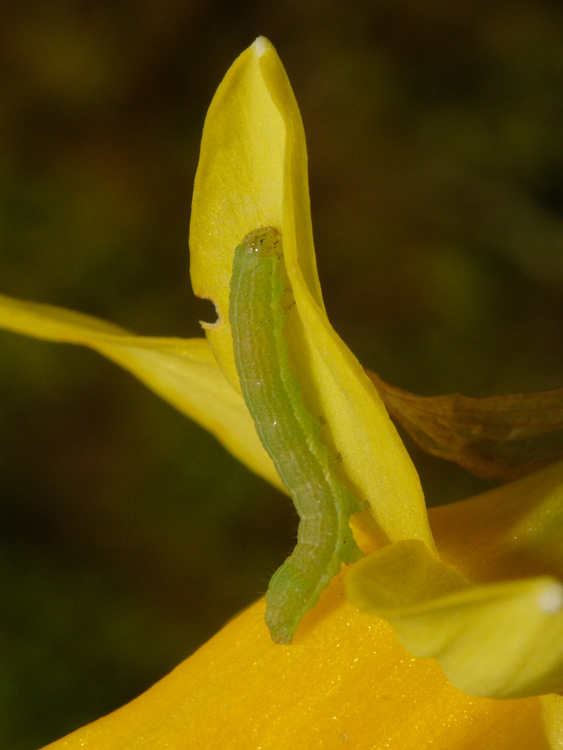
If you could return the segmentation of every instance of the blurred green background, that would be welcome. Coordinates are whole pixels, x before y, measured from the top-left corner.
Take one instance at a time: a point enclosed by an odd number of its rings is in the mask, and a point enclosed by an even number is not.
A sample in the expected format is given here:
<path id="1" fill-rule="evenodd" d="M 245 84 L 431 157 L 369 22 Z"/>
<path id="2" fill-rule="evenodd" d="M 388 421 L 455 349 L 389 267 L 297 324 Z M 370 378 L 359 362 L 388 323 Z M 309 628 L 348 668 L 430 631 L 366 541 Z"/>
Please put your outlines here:
<path id="1" fill-rule="evenodd" d="M 188 273 L 188 227 L 191 193 L 205 111 L 229 64 L 259 33 L 269 37 L 283 59 L 301 109 L 308 139 L 312 208 L 319 269 L 327 307 L 334 325 L 365 365 L 396 385 L 427 395 L 459 391 L 474 396 L 563 386 L 563 138 L 563 13 L 561 3 L 546 0 L 453 2 L 449 0 L 224 2 L 206 0 L 46 1 L 4 2 L 0 32 L 0 293 L 75 308 L 148 335 L 200 336 L 198 319 L 213 314 L 191 294 Z M 297 522 L 289 501 L 235 462 L 214 440 L 113 365 L 90 352 L 0 333 L 0 747 L 34 750 L 129 700 L 156 681 L 265 590 L 269 577 L 292 547 Z M 442 461 L 423 456 L 408 442 L 431 504 L 452 501 L 491 486 Z"/>

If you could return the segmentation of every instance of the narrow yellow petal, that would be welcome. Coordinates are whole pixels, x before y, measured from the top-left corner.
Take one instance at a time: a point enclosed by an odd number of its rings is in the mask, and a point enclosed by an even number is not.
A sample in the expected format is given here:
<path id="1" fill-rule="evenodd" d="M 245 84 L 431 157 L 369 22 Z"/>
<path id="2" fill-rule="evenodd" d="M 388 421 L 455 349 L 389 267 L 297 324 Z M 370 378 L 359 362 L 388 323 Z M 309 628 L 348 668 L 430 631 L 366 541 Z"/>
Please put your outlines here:
<path id="1" fill-rule="evenodd" d="M 205 339 L 154 338 L 137 336 L 104 321 L 61 308 L 16 300 L 0 295 L 0 328 L 46 340 L 83 345 L 95 350 L 130 372 L 161 397 L 216 436 L 224 446 L 242 462 L 276 486 L 283 488 L 270 459 L 259 442 L 250 416 L 242 398 L 226 381 Z"/>
<path id="2" fill-rule="evenodd" d="M 376 390 L 359 363 L 331 327 L 324 309 L 316 267 L 310 216 L 305 138 L 299 111 L 285 71 L 272 45 L 261 37 L 236 60 L 217 91 L 207 115 L 195 183 L 190 234 L 192 281 L 196 295 L 213 299 L 219 316 L 216 325 L 206 327 L 208 338 L 227 379 L 238 389 L 228 314 L 229 287 L 234 251 L 249 231 L 268 224 L 281 230 L 286 267 L 296 303 L 287 313 L 284 331 L 291 344 L 293 373 L 299 378 L 307 407 L 324 424 L 322 438 L 341 462 L 337 467 L 352 490 L 369 504 L 384 539 L 418 538 L 434 548 L 418 476 Z"/>
<path id="3" fill-rule="evenodd" d="M 240 55 L 230 68 L 215 95 L 208 111 L 204 127 L 199 162 L 195 179 L 190 230 L 190 270 L 194 291 L 197 296 L 214 300 L 219 320 L 215 326 L 207 326 L 207 335 L 228 379 L 238 389 L 228 314 L 229 287 L 235 248 L 250 230 L 269 225 L 283 229 L 284 169 L 286 131 L 284 122 L 264 78 L 262 68 L 264 61 L 275 57 L 279 75 L 285 78 L 285 73 L 271 44 L 261 36 L 253 45 Z M 280 84 L 290 86 L 285 80 Z"/>
<path id="4" fill-rule="evenodd" d="M 396 627 L 401 643 L 416 657 L 435 657 L 454 686 L 470 695 L 499 698 L 539 695 L 563 690 L 563 585 L 554 578 L 542 577 L 473 586 L 452 568 L 436 560 L 419 541 L 400 542 L 377 551 L 361 561 L 349 571 L 346 582 L 349 596 L 362 610 L 385 618 Z"/>
<path id="5" fill-rule="evenodd" d="M 469 697 L 451 686 L 433 660 L 412 658 L 401 648 L 391 627 L 380 619 L 363 616 L 346 600 L 340 579 L 333 581 L 316 608 L 306 616 L 292 646 L 274 645 L 263 625 L 264 605 L 262 600 L 243 613 L 164 679 L 130 704 L 48 746 L 48 750 L 186 750 L 193 748 L 243 750 L 340 750 L 348 747 L 357 750 L 418 750 L 429 747 L 448 750 L 548 750 L 539 698 L 500 701 Z"/>

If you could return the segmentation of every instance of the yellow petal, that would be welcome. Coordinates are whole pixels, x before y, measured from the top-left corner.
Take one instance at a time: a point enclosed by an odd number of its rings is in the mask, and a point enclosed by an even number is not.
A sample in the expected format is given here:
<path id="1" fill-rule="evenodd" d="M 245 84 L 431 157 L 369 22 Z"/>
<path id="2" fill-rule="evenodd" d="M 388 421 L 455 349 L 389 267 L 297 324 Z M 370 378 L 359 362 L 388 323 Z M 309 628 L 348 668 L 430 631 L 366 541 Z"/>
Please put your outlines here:
<path id="1" fill-rule="evenodd" d="M 563 750 L 563 697 L 559 695 L 544 696 L 540 699 L 546 735 L 550 744 L 551 750 Z"/>
<path id="2" fill-rule="evenodd" d="M 341 580 L 336 579 L 324 594 L 318 606 L 306 616 L 292 646 L 274 645 L 263 625 L 264 609 L 263 600 L 244 612 L 169 675 L 132 703 L 48 746 L 48 750 L 185 750 L 193 748 L 243 750 L 342 750 L 418 750 L 429 747 L 448 750 L 548 750 L 538 698 L 500 701 L 468 697 L 450 685 L 433 660 L 411 658 L 400 646 L 391 627 L 381 620 L 361 615 L 344 597 Z"/>
<path id="3" fill-rule="evenodd" d="M 288 313 L 284 330 L 290 342 L 293 363 L 309 410 L 325 424 L 322 437 L 335 456 L 343 457 L 340 467 L 350 488 L 369 502 L 373 516 L 388 539 L 418 538 L 433 548 L 421 487 L 415 469 L 373 385 L 352 353 L 332 329 L 324 310 L 316 268 L 310 216 L 305 138 L 298 108 L 282 64 L 270 42 L 261 37 L 235 61 L 218 90 L 207 115 L 195 183 L 190 234 L 192 281 L 196 295 L 214 300 L 219 318 L 215 325 L 206 327 L 208 338 L 227 379 L 238 389 L 228 314 L 229 286 L 234 250 L 248 232 L 260 226 L 271 225 L 281 229 L 286 267 L 296 304 Z"/>
<path id="4" fill-rule="evenodd" d="M 563 460 L 522 478 L 467 500 L 431 509 L 430 516 L 432 527 L 442 559 L 466 574 L 474 581 L 488 581 L 531 576 L 551 575 L 563 581 L 563 546 L 561 542 L 561 530 L 563 526 Z"/>
<path id="5" fill-rule="evenodd" d="M 282 229 L 283 211 L 283 184 L 285 129 L 282 118 L 265 83 L 262 68 L 265 61 L 277 55 L 268 41 L 261 37 L 232 64 L 214 97 L 205 121 L 198 167 L 195 179 L 190 230 L 190 271 L 195 295 L 214 300 L 219 318 L 218 325 L 208 329 L 208 337 L 229 380 L 238 388 L 228 320 L 228 299 L 234 249 L 249 231 L 262 225 L 272 225 Z M 279 75 L 285 74 L 279 63 Z"/>
<path id="6" fill-rule="evenodd" d="M 563 585 L 554 578 L 543 577 L 473 586 L 452 568 L 436 560 L 422 543 L 414 540 L 401 542 L 377 551 L 361 561 L 349 571 L 346 588 L 350 597 L 363 611 L 382 616 L 396 627 L 401 642 L 413 656 L 436 658 L 453 685 L 470 695 L 500 698 L 539 695 L 563 690 Z"/>
<path id="7" fill-rule="evenodd" d="M 259 442 L 250 416 L 242 398 L 226 381 L 205 339 L 193 339 L 153 338 L 137 336 L 99 319 L 52 306 L 36 304 L 13 299 L 0 295 L 0 327 L 46 340 L 83 345 L 95 350 L 128 370 L 156 393 L 213 434 L 243 463 L 272 483 L 281 488 L 281 483 L 270 459 Z"/>

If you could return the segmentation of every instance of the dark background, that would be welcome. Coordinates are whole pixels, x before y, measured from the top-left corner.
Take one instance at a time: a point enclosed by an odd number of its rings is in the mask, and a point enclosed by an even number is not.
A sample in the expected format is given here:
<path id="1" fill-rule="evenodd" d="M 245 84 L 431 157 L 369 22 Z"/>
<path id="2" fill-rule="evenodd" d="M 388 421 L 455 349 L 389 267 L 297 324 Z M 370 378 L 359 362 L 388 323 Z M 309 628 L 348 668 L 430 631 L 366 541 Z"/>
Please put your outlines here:
<path id="1" fill-rule="evenodd" d="M 0 292 L 86 311 L 147 335 L 201 336 L 197 320 L 210 312 L 193 298 L 189 284 L 187 238 L 192 186 L 205 112 L 231 61 L 260 34 L 270 37 L 284 62 L 301 109 L 308 140 L 313 220 L 319 269 L 329 315 L 337 329 L 366 366 L 398 386 L 429 395 L 456 391 L 475 396 L 562 386 L 563 176 L 563 20 L 560 2 L 450 0 L 223 2 L 204 0 L 4 2 L 0 11 Z M 151 685 L 266 589 L 268 578 L 292 546 L 297 521 L 288 500 L 236 463 L 212 438 L 113 365 L 89 351 L 0 334 L 0 747 L 32 750 L 113 709 Z M 449 502 L 490 486 L 439 460 L 424 457 L 409 444 L 431 504 Z"/>

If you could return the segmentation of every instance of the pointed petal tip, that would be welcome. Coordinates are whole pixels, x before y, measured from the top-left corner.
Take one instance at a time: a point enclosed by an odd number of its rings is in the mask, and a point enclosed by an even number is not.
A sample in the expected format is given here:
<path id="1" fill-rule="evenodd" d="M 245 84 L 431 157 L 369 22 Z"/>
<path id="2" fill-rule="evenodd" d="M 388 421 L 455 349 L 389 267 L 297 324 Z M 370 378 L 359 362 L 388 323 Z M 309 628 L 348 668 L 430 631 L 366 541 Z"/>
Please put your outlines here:
<path id="1" fill-rule="evenodd" d="M 251 46 L 258 58 L 262 57 L 265 54 L 273 49 L 271 42 L 264 36 L 258 36 Z"/>
<path id="2" fill-rule="evenodd" d="M 537 603 L 541 611 L 546 614 L 557 614 L 563 607 L 563 585 L 556 581 L 551 581 L 546 586 L 539 594 Z"/>

